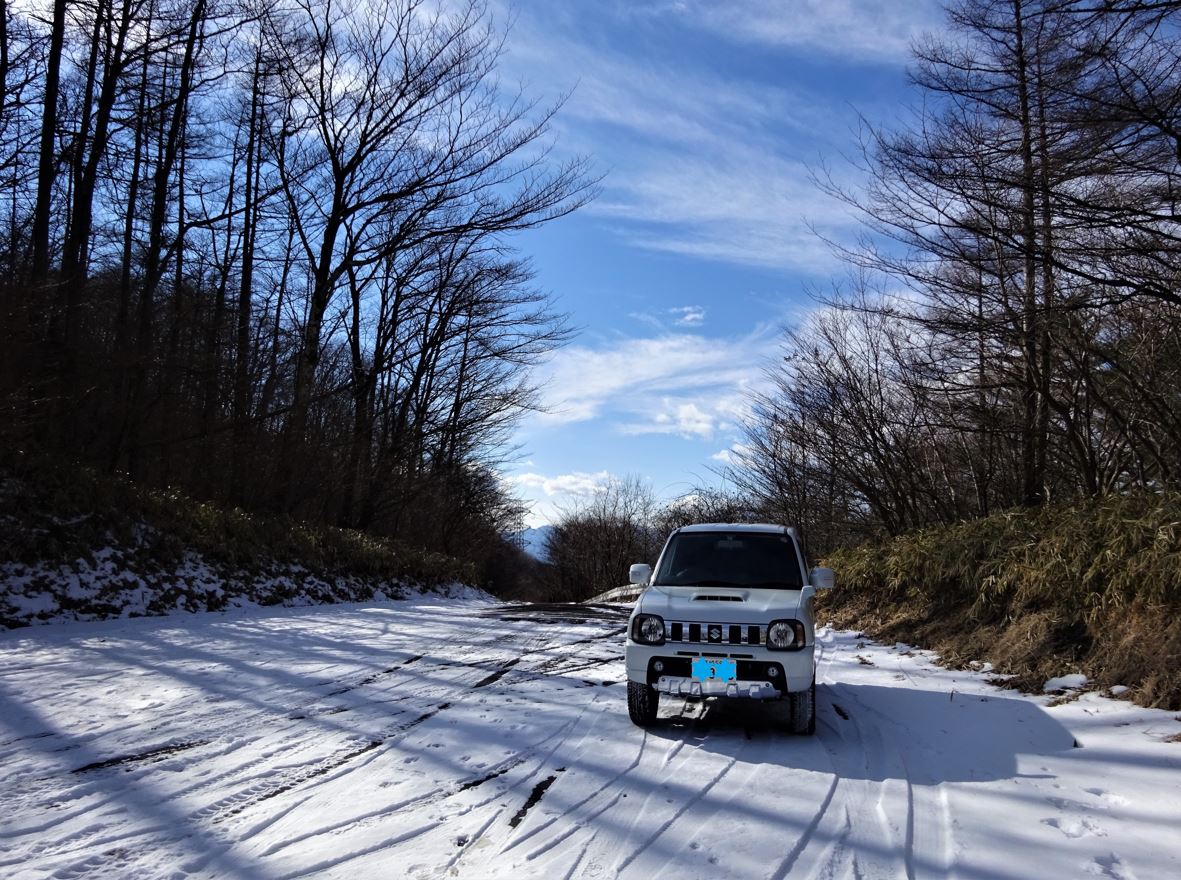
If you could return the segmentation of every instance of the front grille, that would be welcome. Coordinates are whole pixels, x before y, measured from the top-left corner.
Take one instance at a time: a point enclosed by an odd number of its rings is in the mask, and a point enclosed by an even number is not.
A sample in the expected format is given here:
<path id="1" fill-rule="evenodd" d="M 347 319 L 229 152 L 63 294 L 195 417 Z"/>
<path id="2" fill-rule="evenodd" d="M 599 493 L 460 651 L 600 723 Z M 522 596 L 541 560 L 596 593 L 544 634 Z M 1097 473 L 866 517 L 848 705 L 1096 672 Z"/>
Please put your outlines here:
<path id="1" fill-rule="evenodd" d="M 763 628 L 757 625 L 742 625 L 726 623 L 707 623 L 673 621 L 666 622 L 665 641 L 682 643 L 749 645 L 763 645 L 764 634 Z"/>

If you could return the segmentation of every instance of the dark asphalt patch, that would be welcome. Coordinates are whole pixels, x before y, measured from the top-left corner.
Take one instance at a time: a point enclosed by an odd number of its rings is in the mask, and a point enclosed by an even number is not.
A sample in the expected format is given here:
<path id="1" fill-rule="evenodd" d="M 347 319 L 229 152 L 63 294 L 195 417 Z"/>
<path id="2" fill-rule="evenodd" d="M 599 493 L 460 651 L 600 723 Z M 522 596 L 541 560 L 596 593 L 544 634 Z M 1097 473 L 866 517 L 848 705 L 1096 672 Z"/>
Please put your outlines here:
<path id="1" fill-rule="evenodd" d="M 72 773 L 83 773 L 118 766 L 137 763 L 155 762 L 174 754 L 208 744 L 209 740 L 197 740 L 164 745 L 156 748 L 129 755 L 93 762 L 73 770 Z"/>
<path id="2" fill-rule="evenodd" d="M 557 775 L 551 775 L 536 784 L 525 804 L 509 821 L 510 827 L 515 828 L 521 823 L 528 813 L 542 798 L 548 789 L 557 779 Z"/>
<path id="3" fill-rule="evenodd" d="M 498 681 L 520 661 L 519 657 L 506 662 L 498 669 L 493 672 L 477 683 L 472 686 L 472 690 L 488 686 Z"/>
<path id="4" fill-rule="evenodd" d="M 532 603 L 528 604 L 504 605 L 488 609 L 482 612 L 480 616 L 498 619 L 508 622 L 533 622 L 545 625 L 578 624 L 606 620 L 610 621 L 625 620 L 630 616 L 630 608 L 607 605 L 586 605 L 578 603 Z"/>

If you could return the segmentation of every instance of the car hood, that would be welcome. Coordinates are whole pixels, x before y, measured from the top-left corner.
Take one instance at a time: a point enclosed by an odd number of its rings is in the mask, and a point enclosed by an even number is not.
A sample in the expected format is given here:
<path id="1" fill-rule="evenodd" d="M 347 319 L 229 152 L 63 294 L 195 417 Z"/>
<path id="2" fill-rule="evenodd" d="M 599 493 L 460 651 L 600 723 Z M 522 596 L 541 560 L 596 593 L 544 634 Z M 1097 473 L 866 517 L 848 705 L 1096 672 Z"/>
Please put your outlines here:
<path id="1" fill-rule="evenodd" d="M 764 623 L 771 619 L 796 616 L 803 596 L 800 589 L 688 587 L 649 586 L 639 598 L 637 611 L 659 615 L 667 620 L 706 622 Z"/>

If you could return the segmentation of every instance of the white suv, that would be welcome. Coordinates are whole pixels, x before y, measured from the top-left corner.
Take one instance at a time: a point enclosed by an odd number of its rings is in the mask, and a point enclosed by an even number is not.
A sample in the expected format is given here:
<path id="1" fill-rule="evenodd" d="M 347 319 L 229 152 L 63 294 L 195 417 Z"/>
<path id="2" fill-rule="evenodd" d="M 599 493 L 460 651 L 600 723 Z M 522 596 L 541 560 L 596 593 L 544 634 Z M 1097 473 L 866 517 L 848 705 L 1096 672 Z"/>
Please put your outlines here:
<path id="1" fill-rule="evenodd" d="M 630 582 L 647 585 L 630 617 L 626 647 L 629 716 L 639 727 L 655 722 L 660 694 L 695 699 L 722 697 L 788 702 L 791 730 L 806 735 L 815 732 L 815 688 L 813 600 L 816 590 L 831 588 L 835 579 L 830 568 L 813 568 L 809 575 L 795 529 L 763 524 L 700 524 L 677 529 L 670 536 L 653 571 L 646 563 L 631 566 Z"/>

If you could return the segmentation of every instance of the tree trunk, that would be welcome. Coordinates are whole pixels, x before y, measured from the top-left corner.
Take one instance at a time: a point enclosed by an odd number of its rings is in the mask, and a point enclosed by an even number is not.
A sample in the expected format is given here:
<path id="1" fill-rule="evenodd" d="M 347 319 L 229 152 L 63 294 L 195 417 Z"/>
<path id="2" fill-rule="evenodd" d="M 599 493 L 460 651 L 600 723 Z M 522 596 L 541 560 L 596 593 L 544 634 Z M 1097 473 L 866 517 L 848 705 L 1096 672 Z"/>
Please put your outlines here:
<path id="1" fill-rule="evenodd" d="M 197 0 L 190 21 L 172 114 L 163 142 L 163 148 L 153 179 L 152 209 L 149 220 L 149 242 L 139 306 L 138 328 L 128 417 L 129 439 L 129 471 L 133 479 L 142 476 L 144 462 L 141 441 L 143 422 L 146 414 L 148 373 L 154 350 L 155 316 L 155 293 L 163 273 L 165 262 L 164 232 L 167 215 L 169 185 L 179 152 L 182 126 L 186 117 L 186 108 L 192 84 L 192 75 L 199 37 L 204 20 L 206 0 Z"/>
<path id="2" fill-rule="evenodd" d="M 55 0 L 49 48 L 46 63 L 44 99 L 41 125 L 38 172 L 37 197 L 31 231 L 33 253 L 32 264 L 32 281 L 34 285 L 43 284 L 48 278 L 50 262 L 49 236 L 52 193 L 56 175 L 54 146 L 57 124 L 57 107 L 65 26 L 66 0 Z"/>
<path id="3" fill-rule="evenodd" d="M 261 46 L 256 50 L 251 92 L 251 103 L 247 136 L 244 196 L 243 200 L 242 263 L 237 309 L 233 411 L 234 424 L 231 473 L 233 492 L 241 492 L 242 481 L 248 434 L 250 378 L 250 336 L 256 232 L 259 213 L 258 200 L 258 172 L 261 116 L 259 96 L 262 53 Z"/>
<path id="4" fill-rule="evenodd" d="M 1022 162 L 1021 191 L 1022 196 L 1021 229 L 1023 260 L 1023 286 L 1021 335 L 1023 359 L 1021 393 L 1022 401 L 1021 446 L 1022 503 L 1028 506 L 1039 506 L 1044 499 L 1044 444 L 1039 436 L 1039 328 L 1037 289 L 1035 194 L 1037 190 L 1033 157 L 1033 131 L 1022 0 L 1013 0 L 1015 35 L 1015 56 L 1021 132 L 1021 158 Z"/>

